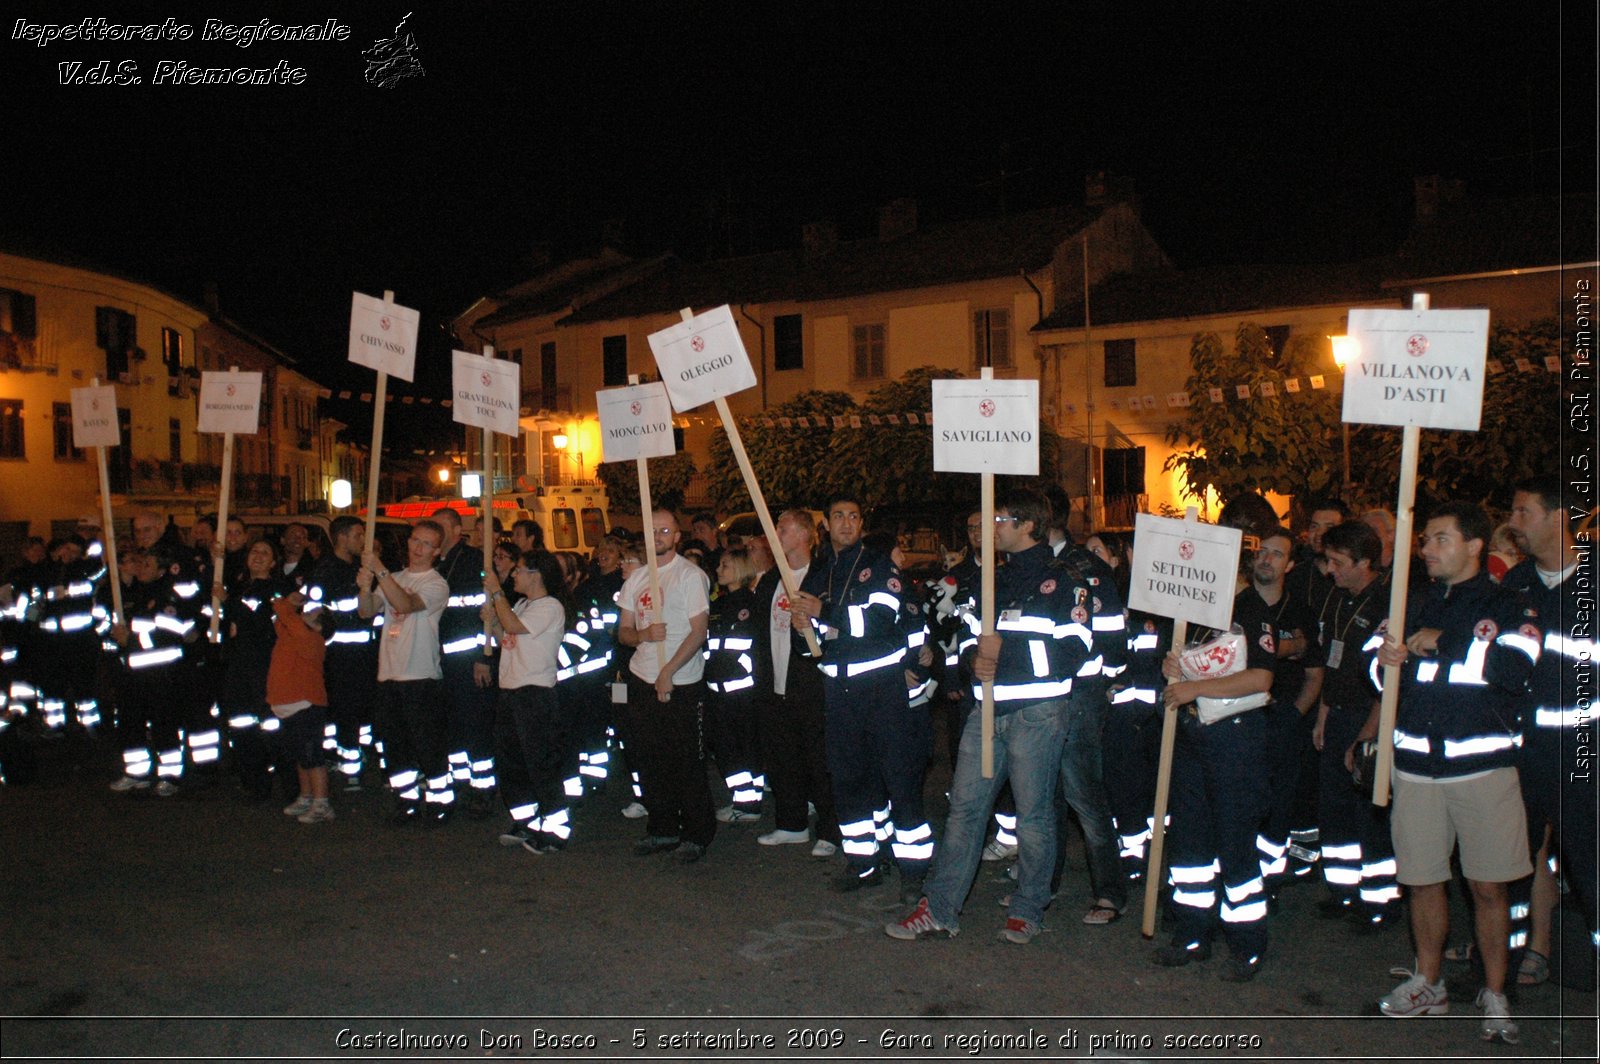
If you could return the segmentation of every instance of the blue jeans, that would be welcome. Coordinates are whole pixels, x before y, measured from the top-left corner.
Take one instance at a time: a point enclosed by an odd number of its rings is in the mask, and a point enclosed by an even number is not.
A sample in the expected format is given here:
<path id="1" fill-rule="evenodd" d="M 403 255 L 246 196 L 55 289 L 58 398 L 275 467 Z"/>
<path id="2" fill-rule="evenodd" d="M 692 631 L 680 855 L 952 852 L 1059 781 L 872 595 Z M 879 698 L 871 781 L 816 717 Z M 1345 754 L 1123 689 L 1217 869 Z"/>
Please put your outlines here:
<path id="1" fill-rule="evenodd" d="M 1120 910 L 1127 902 L 1127 880 L 1119 861 L 1119 851 L 1103 777 L 1102 756 L 1102 736 L 1110 706 L 1102 700 L 1075 700 L 1067 711 L 1063 745 L 1060 760 L 1060 792 L 1062 800 L 1075 813 L 1083 835 L 1091 887 L 1095 899 L 1107 901 Z"/>
<path id="2" fill-rule="evenodd" d="M 1019 852 L 1017 889 L 1012 893 L 1010 916 L 1039 923 L 1048 900 L 1056 845 L 1054 793 L 1064 734 L 1065 701 L 1042 702 L 994 719 L 994 776 L 984 780 L 981 770 L 981 712 L 970 713 L 963 731 L 950 793 L 950 812 L 925 891 L 933 917 L 950 929 L 958 927 L 957 917 L 973 881 L 984 845 L 988 818 L 996 796 L 1009 777 L 1016 803 Z"/>

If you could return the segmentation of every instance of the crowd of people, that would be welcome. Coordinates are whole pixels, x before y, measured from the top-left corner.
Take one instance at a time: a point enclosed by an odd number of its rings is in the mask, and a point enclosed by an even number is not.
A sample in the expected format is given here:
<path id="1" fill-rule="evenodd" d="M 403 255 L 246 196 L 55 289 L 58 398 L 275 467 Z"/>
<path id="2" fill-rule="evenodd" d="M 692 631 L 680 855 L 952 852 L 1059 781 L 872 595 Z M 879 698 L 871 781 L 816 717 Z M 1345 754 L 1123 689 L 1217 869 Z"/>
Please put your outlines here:
<path id="1" fill-rule="evenodd" d="M 1228 950 L 1219 978 L 1245 982 L 1265 963 L 1275 897 L 1297 880 L 1326 885 L 1320 912 L 1362 934 L 1408 918 L 1417 962 L 1379 1007 L 1397 1018 L 1446 1012 L 1445 961 L 1472 961 L 1482 973 L 1483 1038 L 1516 1042 L 1506 989 L 1549 978 L 1553 913 L 1565 884 L 1596 931 L 1595 788 L 1586 763 L 1591 739 L 1593 566 L 1552 480 L 1519 483 L 1500 530 L 1477 505 L 1446 504 L 1424 514 L 1403 639 L 1386 631 L 1396 522 L 1385 510 L 1357 515 L 1336 498 L 1306 504 L 1299 536 L 1257 495 L 1230 502 L 1218 519 L 1245 534 L 1230 631 L 1195 631 L 1174 647 L 1172 620 L 1128 609 L 1132 537 L 1108 530 L 1074 542 L 1060 489 L 1013 488 L 996 502 L 993 631 L 982 628 L 981 510 L 966 518 L 967 545 L 940 573 L 909 575 L 893 535 L 866 534 L 862 501 L 842 493 L 822 513 L 788 509 L 775 522 L 777 542 L 720 540 L 710 514 L 696 514 L 687 537 L 674 513 L 657 509 L 640 539 L 615 530 L 588 557 L 546 550 L 538 523 L 525 519 L 494 539 L 488 567 L 452 509 L 415 523 L 399 557 L 385 557 L 353 516 L 251 541 L 243 524 L 198 521 L 187 537 L 153 511 L 133 515 L 114 596 L 97 519 L 50 543 L 34 542 L 0 587 L 0 767 L 9 783 L 27 782 L 38 737 L 59 736 L 80 761 L 106 741 L 122 750 L 114 792 L 173 797 L 192 773 L 232 772 L 250 800 L 293 797 L 283 812 L 310 826 L 336 818 L 332 792 L 383 785 L 397 826 L 507 815 L 499 843 L 551 855 L 573 843 L 575 805 L 626 766 L 633 799 L 621 814 L 646 821 L 636 853 L 702 861 L 720 827 L 774 819 L 760 846 L 806 845 L 815 859 L 843 858 L 836 889 L 859 892 L 895 879 L 908 914 L 884 928 L 896 940 L 956 935 L 979 863 L 1013 861 L 1001 939 L 1025 945 L 1067 902 L 1063 840 L 1076 822 L 1085 848 L 1084 924 L 1117 922 L 1147 874 L 1163 708 L 1175 712 L 1166 937 L 1150 959 L 1169 968 L 1208 960 L 1219 937 Z M 1401 677 L 1390 808 L 1370 800 L 1380 697 L 1388 669 Z M 942 724 L 952 764 L 948 817 L 937 835 L 925 809 L 924 781 Z M 1473 910 L 1473 935 L 1451 946 L 1446 889 L 1457 852 Z M 984 773 L 980 701 L 993 693 L 992 772 Z M 1222 646 L 1238 665 L 1221 676 L 1192 667 Z"/>

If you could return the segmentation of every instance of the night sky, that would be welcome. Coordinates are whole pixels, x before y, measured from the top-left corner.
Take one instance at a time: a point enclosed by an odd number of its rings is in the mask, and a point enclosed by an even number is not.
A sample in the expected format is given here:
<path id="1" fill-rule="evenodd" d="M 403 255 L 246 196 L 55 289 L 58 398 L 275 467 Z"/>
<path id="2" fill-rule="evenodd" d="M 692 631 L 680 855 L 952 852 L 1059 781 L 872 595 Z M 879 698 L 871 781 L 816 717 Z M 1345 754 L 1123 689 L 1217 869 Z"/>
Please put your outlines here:
<path id="1" fill-rule="evenodd" d="M 0 78 L 10 152 L 0 184 L 0 248 L 103 264 L 198 301 L 205 281 L 217 282 L 224 312 L 292 354 L 308 374 L 333 387 L 371 386 L 369 373 L 344 366 L 350 292 L 390 289 L 424 314 L 419 388 L 443 393 L 449 346 L 440 326 L 478 297 L 527 276 L 537 248 L 559 255 L 593 251 L 608 220 L 621 221 L 624 249 L 638 255 L 670 250 L 691 259 L 796 245 L 802 222 L 832 217 L 845 238 L 871 233 L 880 204 L 903 195 L 919 200 L 922 223 L 1081 201 L 1084 173 L 1103 169 L 1133 177 L 1151 230 L 1177 263 L 1336 261 L 1388 251 L 1405 234 L 1414 174 L 1463 177 L 1472 196 L 1594 192 L 1594 4 L 1433 2 L 1186 5 L 1119 3 L 508 3 L 121 3 L 92 6 L 25 0 L 7 5 Z M 192 24 L 196 36 L 181 42 L 30 43 L 15 39 L 15 19 L 62 24 L 87 17 Z M 260 21 L 299 25 L 335 17 L 352 28 L 347 42 L 201 42 L 205 20 Z M 409 12 L 423 73 L 386 89 L 367 83 L 361 53 Z M 160 60 L 200 66 L 301 67 L 303 85 L 154 85 Z M 139 86 L 58 85 L 58 62 L 137 62 Z"/>

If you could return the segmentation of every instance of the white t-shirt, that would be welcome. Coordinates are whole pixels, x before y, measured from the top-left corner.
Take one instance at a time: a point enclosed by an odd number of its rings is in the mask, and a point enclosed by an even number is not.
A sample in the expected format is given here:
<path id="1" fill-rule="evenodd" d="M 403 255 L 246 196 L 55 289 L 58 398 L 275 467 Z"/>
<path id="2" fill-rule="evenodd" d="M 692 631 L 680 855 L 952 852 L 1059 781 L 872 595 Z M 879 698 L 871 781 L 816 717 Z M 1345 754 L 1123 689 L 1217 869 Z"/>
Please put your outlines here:
<path id="1" fill-rule="evenodd" d="M 399 615 L 380 590 L 376 593 L 384 601 L 383 624 L 379 631 L 379 681 L 405 681 L 443 678 L 440 663 L 439 620 L 449 596 L 448 584 L 442 575 L 431 568 L 421 573 L 395 569 L 390 575 L 400 587 L 423 600 L 425 608 L 421 613 Z"/>
<path id="2" fill-rule="evenodd" d="M 511 690 L 529 685 L 550 688 L 556 685 L 557 653 L 564 634 L 565 614 L 560 602 L 549 595 L 534 599 L 522 599 L 513 608 L 513 612 L 526 629 L 526 633 L 507 633 L 501 637 L 499 684 L 502 689 Z"/>
<path id="3" fill-rule="evenodd" d="M 709 613 L 709 579 L 699 566 L 676 554 L 670 562 L 658 565 L 658 577 L 665 608 L 657 613 L 657 619 L 666 625 L 665 657 L 670 658 L 689 635 L 691 618 Z M 619 608 L 632 612 L 636 626 L 645 627 L 649 610 L 649 569 L 645 565 L 628 578 L 618 596 Z M 652 685 L 658 678 L 662 656 L 657 654 L 656 644 L 640 643 L 631 659 L 630 673 Z M 702 654 L 695 653 L 675 672 L 672 679 L 675 685 L 692 684 L 702 679 L 704 659 Z"/>
<path id="4" fill-rule="evenodd" d="M 786 694 L 787 672 L 792 649 L 791 633 L 792 627 L 792 616 L 790 612 L 790 600 L 781 578 L 774 592 L 770 614 L 771 653 L 774 670 L 774 693 L 781 696 Z M 809 569 L 809 562 L 804 566 L 792 569 L 796 588 L 801 585 Z"/>

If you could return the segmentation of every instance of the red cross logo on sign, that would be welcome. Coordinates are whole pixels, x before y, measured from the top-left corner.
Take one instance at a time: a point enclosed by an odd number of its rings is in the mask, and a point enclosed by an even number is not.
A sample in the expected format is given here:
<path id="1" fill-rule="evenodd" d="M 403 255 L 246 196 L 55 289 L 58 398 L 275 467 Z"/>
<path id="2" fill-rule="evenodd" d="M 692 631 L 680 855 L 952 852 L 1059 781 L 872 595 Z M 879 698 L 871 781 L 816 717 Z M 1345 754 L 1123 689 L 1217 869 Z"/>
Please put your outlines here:
<path id="1" fill-rule="evenodd" d="M 701 336 L 696 336 L 691 339 L 690 345 L 693 350 L 697 353 L 703 352 L 705 348 L 705 342 Z"/>
<path id="2" fill-rule="evenodd" d="M 92 398 L 90 401 L 90 406 L 92 411 L 98 411 L 99 407 L 99 402 L 98 398 Z"/>
<path id="3" fill-rule="evenodd" d="M 391 321 L 389 317 L 386 316 L 381 318 L 379 323 L 382 330 L 387 331 L 391 328 Z"/>
<path id="4" fill-rule="evenodd" d="M 1426 336 L 1419 334 L 1414 334 L 1407 339 L 1406 344 L 1407 353 L 1413 357 L 1419 357 L 1426 353 L 1430 343 Z"/>
<path id="5" fill-rule="evenodd" d="M 236 392 L 236 386 L 232 384 L 228 384 L 225 388 L 225 393 L 227 397 L 231 398 L 235 396 Z"/>
<path id="6" fill-rule="evenodd" d="M 980 402 L 979 407 L 980 414 L 984 417 L 990 417 L 994 415 L 996 408 L 992 400 L 985 399 Z"/>
<path id="7" fill-rule="evenodd" d="M 642 404 L 638 401 L 633 401 L 630 405 L 630 413 L 634 416 L 639 416 L 642 411 Z"/>
<path id="8" fill-rule="evenodd" d="M 1194 557 L 1195 549 L 1193 543 L 1186 540 L 1180 543 L 1179 550 L 1179 554 L 1182 559 L 1186 561 L 1190 560 Z"/>
<path id="9" fill-rule="evenodd" d="M 491 385 L 491 374 L 484 372 L 479 375 L 481 383 L 485 388 Z"/>

